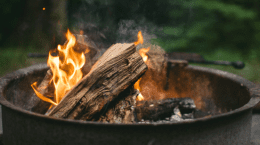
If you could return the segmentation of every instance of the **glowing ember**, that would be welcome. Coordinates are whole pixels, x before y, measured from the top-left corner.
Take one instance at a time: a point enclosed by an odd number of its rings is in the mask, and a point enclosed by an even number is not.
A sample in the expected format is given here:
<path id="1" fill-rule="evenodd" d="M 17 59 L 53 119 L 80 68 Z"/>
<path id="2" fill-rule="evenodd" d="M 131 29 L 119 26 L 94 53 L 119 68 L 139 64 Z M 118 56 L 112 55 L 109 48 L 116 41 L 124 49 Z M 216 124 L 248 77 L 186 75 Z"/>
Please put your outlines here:
<path id="1" fill-rule="evenodd" d="M 139 53 L 142 57 L 144 62 L 146 63 L 148 59 L 148 56 L 145 54 L 150 50 L 149 46 L 148 48 L 143 48 L 139 50 Z M 138 38 L 138 39 L 135 43 L 134 41 L 135 45 L 141 44 L 139 43 L 143 44 L 143 37 L 141 31 L 139 31 L 137 36 Z M 141 79 L 141 78 L 134 84 L 134 88 L 138 90 L 139 92 L 141 91 L 140 84 L 139 86 Z M 144 98 L 140 92 L 136 99 L 137 101 L 141 101 L 145 99 Z"/>
<path id="2" fill-rule="evenodd" d="M 43 10 L 45 10 L 45 7 L 43 7 Z"/>
<path id="3" fill-rule="evenodd" d="M 88 50 L 85 51 L 80 53 L 73 50 L 73 48 L 76 42 L 76 38 L 72 35 L 70 31 L 68 29 L 66 36 L 66 37 L 68 41 L 64 46 L 58 45 L 58 56 L 52 56 L 51 53 L 55 51 L 50 51 L 47 63 L 50 67 L 52 71 L 53 75 L 52 79 L 54 84 L 55 90 L 54 94 L 55 96 L 55 102 L 43 96 L 43 95 L 36 91 L 38 89 L 35 89 L 36 85 L 32 83 L 32 86 L 37 96 L 43 100 L 51 103 L 55 105 L 57 105 L 68 91 L 82 78 L 83 74 L 81 70 L 85 63 L 85 57 L 84 53 L 88 53 Z"/>

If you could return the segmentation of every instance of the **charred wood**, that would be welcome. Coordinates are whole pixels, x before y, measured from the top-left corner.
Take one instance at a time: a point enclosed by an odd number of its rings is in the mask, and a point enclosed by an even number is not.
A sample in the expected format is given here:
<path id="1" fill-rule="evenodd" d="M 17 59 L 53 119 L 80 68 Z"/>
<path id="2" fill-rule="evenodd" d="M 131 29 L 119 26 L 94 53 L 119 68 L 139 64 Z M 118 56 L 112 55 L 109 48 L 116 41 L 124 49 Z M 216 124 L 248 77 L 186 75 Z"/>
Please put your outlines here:
<path id="1" fill-rule="evenodd" d="M 134 110 L 136 102 L 136 98 L 139 92 L 131 87 L 130 85 L 130 87 L 126 89 L 126 90 L 119 94 L 119 96 L 115 99 L 108 105 L 106 113 L 99 118 L 99 121 L 107 123 L 131 123 L 135 122 L 135 119 Z"/>
<path id="2" fill-rule="evenodd" d="M 185 110 L 187 112 L 188 110 L 192 112 L 196 107 L 193 100 L 190 98 L 169 98 L 167 99 L 158 100 L 144 101 L 137 101 L 135 111 L 136 115 L 136 119 L 139 121 L 146 120 L 151 120 L 155 121 L 165 119 L 166 117 L 170 117 L 174 112 L 174 108 L 178 107 L 182 113 L 182 110 Z"/>

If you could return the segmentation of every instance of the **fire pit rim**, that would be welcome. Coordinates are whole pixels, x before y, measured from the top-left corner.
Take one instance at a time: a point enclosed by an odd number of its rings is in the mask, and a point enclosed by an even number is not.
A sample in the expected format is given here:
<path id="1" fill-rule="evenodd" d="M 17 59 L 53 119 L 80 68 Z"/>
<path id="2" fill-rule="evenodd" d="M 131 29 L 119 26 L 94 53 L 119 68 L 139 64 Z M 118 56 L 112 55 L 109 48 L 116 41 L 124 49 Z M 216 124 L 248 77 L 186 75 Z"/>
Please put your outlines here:
<path id="1" fill-rule="evenodd" d="M 104 123 L 92 121 L 70 120 L 72 119 L 62 119 L 48 116 L 36 113 L 22 109 L 21 108 L 14 105 L 5 99 L 3 95 L 3 90 L 5 85 L 12 80 L 12 79 L 21 77 L 27 74 L 33 73 L 33 71 L 38 70 L 46 69 L 47 71 L 48 67 L 47 64 L 43 63 L 44 64 L 37 64 L 24 68 L 18 70 L 8 74 L 3 77 L 0 78 L 0 104 L 4 106 L 17 112 L 25 114 L 33 117 L 37 117 L 42 119 L 53 120 L 61 122 L 72 123 L 90 125 L 121 126 L 127 126 L 131 125 L 132 126 L 141 125 L 150 126 L 154 126 L 173 125 L 188 124 L 207 121 L 225 117 L 230 117 L 231 115 L 235 115 L 249 110 L 253 108 L 260 100 L 260 94 L 257 93 L 257 90 L 259 93 L 260 89 L 255 84 L 251 82 L 244 78 L 234 74 L 219 70 L 215 69 L 196 66 L 186 66 L 190 69 L 207 72 L 208 73 L 218 75 L 222 75 L 222 77 L 230 79 L 238 83 L 241 83 L 241 86 L 246 87 L 249 89 L 250 94 L 251 98 L 250 98 L 249 102 L 241 107 L 231 111 L 210 117 L 206 118 L 200 118 L 192 120 L 170 123 L 153 123 L 145 124 L 135 123 L 131 124 L 117 123 Z"/>

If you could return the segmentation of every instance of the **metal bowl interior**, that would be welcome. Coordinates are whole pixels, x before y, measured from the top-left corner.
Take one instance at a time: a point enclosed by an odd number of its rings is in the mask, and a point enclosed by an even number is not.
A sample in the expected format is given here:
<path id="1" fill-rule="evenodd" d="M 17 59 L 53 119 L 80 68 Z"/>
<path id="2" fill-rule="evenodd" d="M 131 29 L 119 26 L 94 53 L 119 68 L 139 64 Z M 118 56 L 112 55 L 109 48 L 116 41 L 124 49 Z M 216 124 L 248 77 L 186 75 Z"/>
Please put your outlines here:
<path id="1" fill-rule="evenodd" d="M 187 67 L 172 67 L 169 74 L 168 81 L 168 88 L 169 89 L 165 90 L 165 86 L 167 81 L 165 76 L 161 74 L 157 74 L 151 71 L 147 71 L 140 81 L 141 92 L 145 99 L 146 98 L 154 99 L 169 98 L 180 98 L 189 97 L 193 99 L 196 105 L 197 109 L 208 112 L 213 115 L 215 115 L 232 111 L 241 107 L 248 103 L 251 98 L 251 95 L 249 90 L 254 84 L 238 76 L 223 71 L 200 67 L 194 66 L 189 66 Z"/>

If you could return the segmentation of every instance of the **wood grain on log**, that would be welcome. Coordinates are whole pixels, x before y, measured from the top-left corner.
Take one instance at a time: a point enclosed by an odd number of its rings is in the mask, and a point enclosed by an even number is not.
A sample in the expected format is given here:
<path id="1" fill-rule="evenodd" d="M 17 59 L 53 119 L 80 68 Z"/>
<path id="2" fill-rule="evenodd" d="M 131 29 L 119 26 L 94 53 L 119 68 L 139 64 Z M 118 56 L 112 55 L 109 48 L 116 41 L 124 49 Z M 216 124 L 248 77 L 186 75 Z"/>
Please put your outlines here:
<path id="1" fill-rule="evenodd" d="M 93 66 L 89 73 L 76 84 L 64 97 L 61 101 L 48 115 L 60 118 L 78 119 L 85 120 L 90 120 L 94 119 L 94 115 L 99 113 L 105 105 L 106 105 L 114 99 L 123 91 L 141 77 L 147 69 L 147 67 L 142 58 L 136 51 L 134 43 L 128 44 L 116 44 L 111 46 L 100 58 Z"/>

